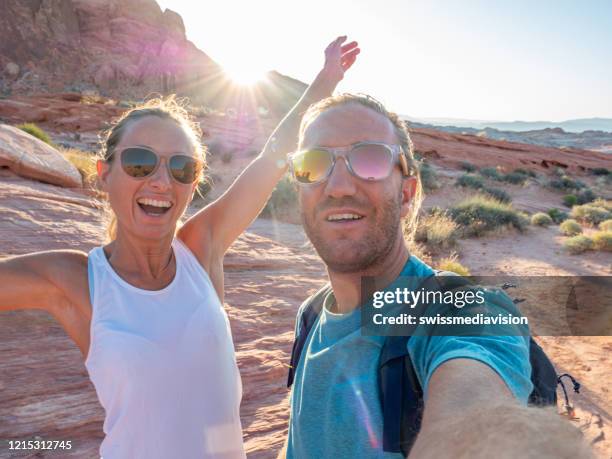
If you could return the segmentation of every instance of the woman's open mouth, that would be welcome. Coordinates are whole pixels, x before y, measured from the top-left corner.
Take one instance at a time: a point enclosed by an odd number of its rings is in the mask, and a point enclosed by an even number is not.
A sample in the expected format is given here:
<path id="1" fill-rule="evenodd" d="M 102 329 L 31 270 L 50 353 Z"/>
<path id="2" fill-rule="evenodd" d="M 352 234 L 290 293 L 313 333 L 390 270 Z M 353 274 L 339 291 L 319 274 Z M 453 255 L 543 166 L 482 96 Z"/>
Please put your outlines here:
<path id="1" fill-rule="evenodd" d="M 137 203 L 144 213 L 150 216 L 159 216 L 163 215 L 169 211 L 173 204 L 169 201 L 161 200 L 157 200 L 146 198 L 137 199 Z"/>

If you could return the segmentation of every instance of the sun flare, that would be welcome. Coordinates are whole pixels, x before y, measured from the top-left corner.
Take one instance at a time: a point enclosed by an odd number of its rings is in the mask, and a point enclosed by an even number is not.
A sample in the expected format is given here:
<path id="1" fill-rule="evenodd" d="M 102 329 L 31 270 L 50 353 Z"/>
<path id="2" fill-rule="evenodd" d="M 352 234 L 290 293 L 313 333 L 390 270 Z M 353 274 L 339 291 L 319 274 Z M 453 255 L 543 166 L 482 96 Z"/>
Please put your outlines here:
<path id="1" fill-rule="evenodd" d="M 260 70 L 246 67 L 240 67 L 224 66 L 224 71 L 229 78 L 235 83 L 241 86 L 251 86 L 262 81 L 266 79 L 266 74 Z"/>

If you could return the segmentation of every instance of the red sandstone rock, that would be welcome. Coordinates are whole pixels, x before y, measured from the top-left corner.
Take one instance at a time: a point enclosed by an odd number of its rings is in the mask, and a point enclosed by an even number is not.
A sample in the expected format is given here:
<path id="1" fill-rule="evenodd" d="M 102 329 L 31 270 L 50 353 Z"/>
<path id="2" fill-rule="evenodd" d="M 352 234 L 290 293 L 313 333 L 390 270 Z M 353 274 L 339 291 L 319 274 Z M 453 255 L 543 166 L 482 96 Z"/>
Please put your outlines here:
<path id="1" fill-rule="evenodd" d="M 82 179 L 78 170 L 60 154 L 57 150 L 36 138 L 12 126 L 0 124 L 0 167 L 7 167 L 21 176 L 31 178 L 65 187 L 82 187 Z"/>

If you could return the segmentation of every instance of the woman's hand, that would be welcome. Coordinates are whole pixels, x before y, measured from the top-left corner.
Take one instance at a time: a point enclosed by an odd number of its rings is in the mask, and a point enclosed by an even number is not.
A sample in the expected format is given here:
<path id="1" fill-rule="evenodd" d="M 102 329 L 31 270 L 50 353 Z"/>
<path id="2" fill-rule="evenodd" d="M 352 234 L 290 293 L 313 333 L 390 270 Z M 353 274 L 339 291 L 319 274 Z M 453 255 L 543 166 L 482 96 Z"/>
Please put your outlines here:
<path id="1" fill-rule="evenodd" d="M 324 98 L 332 95 L 337 85 L 344 77 L 345 73 L 349 70 L 356 60 L 360 50 L 356 41 L 345 44 L 347 36 L 340 36 L 330 43 L 325 50 L 325 60 L 323 68 L 317 76 L 307 91 L 308 100 L 313 103 Z"/>

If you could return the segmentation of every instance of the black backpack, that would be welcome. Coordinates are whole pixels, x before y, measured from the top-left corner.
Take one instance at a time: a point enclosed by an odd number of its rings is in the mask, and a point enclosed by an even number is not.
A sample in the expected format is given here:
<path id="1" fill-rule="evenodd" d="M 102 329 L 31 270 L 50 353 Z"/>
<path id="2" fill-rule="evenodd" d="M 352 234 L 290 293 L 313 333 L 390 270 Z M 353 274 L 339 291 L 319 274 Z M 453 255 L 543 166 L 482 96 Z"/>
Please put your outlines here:
<path id="1" fill-rule="evenodd" d="M 383 417 L 383 451 L 388 452 L 402 453 L 407 456 L 420 429 L 424 405 L 423 392 L 416 375 L 406 345 L 411 336 L 387 336 L 382 349 L 379 364 L 378 377 Z M 556 405 L 557 401 L 556 389 L 558 378 L 554 367 L 540 346 L 530 337 L 530 361 L 532 369 L 531 379 L 534 387 L 529 399 L 530 404 L 540 406 Z M 299 325 L 293 345 L 290 363 L 287 386 L 292 387 L 296 369 L 307 338 L 321 311 L 325 297 L 332 291 L 329 283 L 304 302 L 298 313 L 298 321 Z M 470 280 L 449 272 L 436 271 L 437 273 L 425 279 L 420 288 L 431 290 L 439 290 L 444 292 L 470 285 Z"/>

